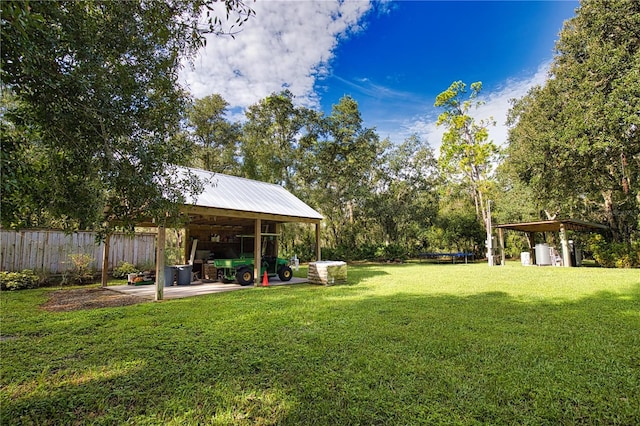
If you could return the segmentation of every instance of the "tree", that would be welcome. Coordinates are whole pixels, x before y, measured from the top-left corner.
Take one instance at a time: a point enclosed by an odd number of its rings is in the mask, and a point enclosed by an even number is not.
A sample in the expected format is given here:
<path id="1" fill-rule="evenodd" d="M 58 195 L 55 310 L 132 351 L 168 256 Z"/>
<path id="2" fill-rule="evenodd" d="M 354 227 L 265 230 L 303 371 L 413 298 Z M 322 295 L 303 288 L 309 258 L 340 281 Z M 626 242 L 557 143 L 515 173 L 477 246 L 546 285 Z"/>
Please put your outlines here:
<path id="1" fill-rule="evenodd" d="M 239 173 L 238 166 L 238 146 L 241 133 L 240 124 L 228 122 L 225 118 L 229 104 L 218 94 L 214 94 L 195 100 L 187 115 L 191 129 L 190 133 L 196 144 L 196 151 L 193 156 L 196 160 L 193 164 L 207 170 L 235 175 Z"/>
<path id="2" fill-rule="evenodd" d="M 452 251 L 477 252 L 482 244 L 486 234 L 473 211 L 472 200 L 466 196 L 460 196 L 464 194 L 454 185 L 448 186 L 441 196 L 440 201 L 440 206 L 437 217 L 433 221 L 433 226 L 427 231 L 428 244 L 431 249 L 437 251 L 441 250 Z"/>
<path id="3" fill-rule="evenodd" d="M 513 177 L 513 172 L 507 169 L 508 164 L 503 163 L 497 167 L 496 186 L 500 190 L 492 193 L 492 200 L 495 201 L 496 209 L 492 211 L 492 215 L 496 219 L 498 223 L 510 223 L 530 221 L 534 221 L 542 219 L 552 219 L 553 211 L 544 212 L 544 207 L 539 204 L 536 196 L 530 186 L 524 184 Z"/>
<path id="4" fill-rule="evenodd" d="M 243 162 L 242 170 L 245 177 L 265 181 L 282 185 L 288 189 L 292 189 L 292 177 L 295 173 L 297 157 L 298 139 L 302 136 L 301 131 L 309 124 L 308 119 L 312 114 L 308 109 L 294 106 L 294 96 L 288 89 L 278 93 L 274 93 L 248 108 L 246 112 L 247 121 L 243 127 L 243 136 L 241 146 L 241 154 Z"/>
<path id="5" fill-rule="evenodd" d="M 331 116 L 321 118 L 316 128 L 312 128 L 310 134 L 302 138 L 300 150 L 304 156 L 298 171 L 298 180 L 304 188 L 303 190 L 324 215 L 330 233 L 328 241 L 332 244 L 353 249 L 356 243 L 359 215 L 363 210 L 363 206 L 373 189 L 372 178 L 385 147 L 373 129 L 364 128 L 357 102 L 349 96 L 344 96 L 332 109 Z"/>
<path id="6" fill-rule="evenodd" d="M 560 35 L 549 78 L 542 87 L 535 87 L 524 97 L 516 102 L 510 112 L 510 130 L 506 161 L 517 179 L 531 187 L 539 200 L 551 213 L 566 216 L 570 215 L 608 223 L 616 240 L 629 241 L 640 228 L 640 75 L 640 4 L 634 0 L 612 2 L 604 0 L 584 0 L 575 17 L 566 23 Z"/>
<path id="7" fill-rule="evenodd" d="M 485 201 L 485 194 L 488 189 L 488 183 L 494 162 L 497 158 L 498 150 L 494 143 L 489 140 L 488 126 L 496 124 L 492 119 L 476 121 L 469 113 L 472 107 L 477 107 L 483 104 L 477 98 L 482 88 L 481 82 L 471 83 L 471 92 L 468 100 L 463 101 L 463 96 L 467 93 L 466 84 L 460 81 L 455 81 L 448 89 L 437 96 L 435 106 L 443 108 L 444 112 L 438 116 L 437 126 L 447 126 L 441 144 L 439 162 L 443 172 L 451 178 L 467 185 L 475 207 L 477 217 L 486 229 L 488 222 L 488 207 Z"/>
<path id="8" fill-rule="evenodd" d="M 108 218 L 132 225 L 140 216 L 162 216 L 183 200 L 185 192 L 197 190 L 197 182 L 175 173 L 174 165 L 186 161 L 189 146 L 174 138 L 188 97 L 176 81 L 182 59 L 191 57 L 203 44 L 205 32 L 221 33 L 227 31 L 222 20 L 215 15 L 200 27 L 201 13 L 214 7 L 242 15 L 238 25 L 254 13 L 240 0 L 227 0 L 218 6 L 215 2 L 174 0 L 163 2 L 60 1 L 51 2 L 5 1 L 2 5 L 2 90 L 17 99 L 3 114 L 2 137 L 11 139 L 8 153 L 3 142 L 3 175 L 12 180 L 3 185 L 2 222 L 4 226 L 20 225 L 27 210 L 35 215 L 45 211 L 53 217 L 79 228 L 98 228 L 105 219 L 103 212 L 108 211 Z M 21 197 L 32 205 L 17 209 L 15 203 L 5 203 Z M 35 160 L 25 157 L 28 152 L 38 153 Z"/>
<path id="9" fill-rule="evenodd" d="M 437 186 L 439 178 L 436 161 L 432 149 L 414 134 L 399 145 L 389 147 L 374 173 L 374 191 L 367 198 L 367 213 L 371 225 L 378 224 L 383 236 L 378 240 L 386 245 L 394 244 L 402 247 L 405 251 L 410 252 L 422 247 L 425 239 L 424 235 L 436 216 L 438 208 Z"/>

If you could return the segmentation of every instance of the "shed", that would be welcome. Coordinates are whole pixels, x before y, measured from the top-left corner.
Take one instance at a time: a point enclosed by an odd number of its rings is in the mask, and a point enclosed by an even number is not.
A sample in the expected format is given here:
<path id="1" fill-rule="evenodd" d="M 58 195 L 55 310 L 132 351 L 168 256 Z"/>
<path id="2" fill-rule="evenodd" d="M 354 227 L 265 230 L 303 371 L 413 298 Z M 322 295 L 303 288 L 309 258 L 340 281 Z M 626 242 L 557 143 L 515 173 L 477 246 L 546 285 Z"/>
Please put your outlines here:
<path id="1" fill-rule="evenodd" d="M 595 223 L 572 219 L 560 219 L 556 220 L 552 220 L 516 223 L 497 225 L 499 238 L 501 261 L 503 265 L 505 261 L 504 244 L 504 230 L 512 230 L 526 233 L 528 238 L 530 248 L 532 257 L 535 256 L 534 248 L 535 240 L 535 233 L 554 232 L 559 232 L 561 241 L 562 251 L 563 265 L 568 267 L 571 266 L 571 259 L 566 231 L 595 232 L 600 232 L 609 229 L 607 226 Z"/>
<path id="2" fill-rule="evenodd" d="M 231 245 L 235 243 L 234 237 L 240 234 L 252 234 L 254 243 L 252 248 L 254 255 L 254 278 L 259 280 L 262 236 L 279 234 L 281 223 L 304 223 L 315 224 L 316 242 L 316 259 L 321 260 L 319 229 L 323 216 L 284 188 L 278 185 L 192 168 L 181 168 L 179 173 L 192 174 L 199 178 L 204 184 L 202 192 L 191 198 L 182 206 L 181 211 L 188 219 L 186 227 L 186 242 L 198 240 L 197 244 L 202 248 L 214 246 L 221 250 L 225 249 L 224 244 Z M 158 226 L 156 278 L 156 300 L 163 299 L 165 227 Z M 185 260 L 189 258 L 192 244 L 185 244 Z M 103 274 L 103 285 L 106 285 L 106 275 Z"/>

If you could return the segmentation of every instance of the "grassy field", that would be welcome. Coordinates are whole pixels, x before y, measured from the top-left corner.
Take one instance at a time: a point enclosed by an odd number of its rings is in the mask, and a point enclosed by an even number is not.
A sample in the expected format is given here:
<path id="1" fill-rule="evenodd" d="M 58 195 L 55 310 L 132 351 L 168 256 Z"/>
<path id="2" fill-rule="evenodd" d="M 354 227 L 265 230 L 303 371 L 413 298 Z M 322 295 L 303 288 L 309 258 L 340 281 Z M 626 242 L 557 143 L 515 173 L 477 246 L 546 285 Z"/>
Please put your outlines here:
<path id="1" fill-rule="evenodd" d="M 263 288 L 123 307 L 52 313 L 39 308 L 53 289 L 1 293 L 1 424 L 218 424 L 222 425 L 285 424 L 323 425 L 502 424 L 640 424 L 640 271 L 587 268 L 488 267 L 484 264 L 456 265 L 408 264 L 349 266 L 349 285 L 330 287 L 299 285 Z"/>

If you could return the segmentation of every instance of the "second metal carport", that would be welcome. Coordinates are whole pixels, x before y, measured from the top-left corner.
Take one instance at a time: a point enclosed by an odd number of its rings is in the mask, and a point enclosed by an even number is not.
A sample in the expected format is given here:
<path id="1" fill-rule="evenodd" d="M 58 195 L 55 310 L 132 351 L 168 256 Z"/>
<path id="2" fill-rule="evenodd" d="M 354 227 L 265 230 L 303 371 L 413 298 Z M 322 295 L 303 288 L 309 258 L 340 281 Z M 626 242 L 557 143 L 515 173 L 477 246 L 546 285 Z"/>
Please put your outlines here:
<path id="1" fill-rule="evenodd" d="M 505 265 L 504 236 L 504 230 L 512 230 L 527 233 L 531 256 L 535 264 L 535 253 L 534 249 L 535 243 L 535 233 L 558 232 L 560 236 L 562 251 L 563 265 L 567 267 L 571 267 L 571 258 L 569 248 L 569 244 L 566 233 L 568 231 L 593 232 L 600 232 L 609 229 L 607 226 L 599 224 L 573 219 L 560 219 L 556 220 L 552 220 L 516 223 L 497 225 L 500 249 L 501 264 Z"/>

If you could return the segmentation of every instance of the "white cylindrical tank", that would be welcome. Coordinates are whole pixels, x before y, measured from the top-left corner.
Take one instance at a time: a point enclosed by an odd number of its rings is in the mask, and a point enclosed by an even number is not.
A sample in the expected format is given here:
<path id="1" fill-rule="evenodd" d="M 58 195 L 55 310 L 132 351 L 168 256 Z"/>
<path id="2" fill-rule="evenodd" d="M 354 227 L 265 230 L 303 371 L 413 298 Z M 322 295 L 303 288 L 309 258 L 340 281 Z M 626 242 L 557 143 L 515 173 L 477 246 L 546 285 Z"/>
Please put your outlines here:
<path id="1" fill-rule="evenodd" d="M 536 265 L 543 266 L 551 265 L 552 264 L 551 260 L 549 244 L 543 243 L 541 244 L 536 244 L 535 249 Z"/>

